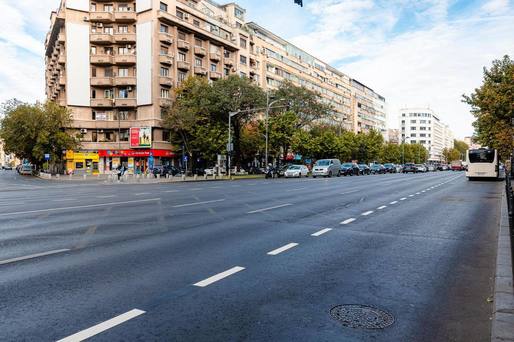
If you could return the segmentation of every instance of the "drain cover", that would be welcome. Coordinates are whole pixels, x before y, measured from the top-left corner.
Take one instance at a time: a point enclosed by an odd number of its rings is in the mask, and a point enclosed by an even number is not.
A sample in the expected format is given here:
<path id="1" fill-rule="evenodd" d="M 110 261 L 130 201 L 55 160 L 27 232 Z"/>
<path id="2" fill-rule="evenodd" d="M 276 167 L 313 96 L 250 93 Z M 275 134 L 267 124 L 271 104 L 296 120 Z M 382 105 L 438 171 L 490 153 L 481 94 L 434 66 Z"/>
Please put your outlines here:
<path id="1" fill-rule="evenodd" d="M 389 313 L 374 307 L 364 305 L 352 304 L 348 304 L 344 305 L 340 305 L 333 307 L 330 311 L 330 315 L 344 326 L 353 328 L 376 329 L 382 329 L 387 327 L 394 323 L 394 317 Z"/>

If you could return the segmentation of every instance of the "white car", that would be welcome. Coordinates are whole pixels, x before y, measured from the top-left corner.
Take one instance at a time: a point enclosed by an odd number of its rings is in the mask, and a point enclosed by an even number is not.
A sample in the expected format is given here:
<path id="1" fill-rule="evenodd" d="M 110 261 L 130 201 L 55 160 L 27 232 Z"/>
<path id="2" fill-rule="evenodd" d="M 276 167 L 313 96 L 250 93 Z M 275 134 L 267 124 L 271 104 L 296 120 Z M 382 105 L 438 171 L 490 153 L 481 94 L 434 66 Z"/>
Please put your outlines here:
<path id="1" fill-rule="evenodd" d="M 296 177 L 300 178 L 304 176 L 308 176 L 308 172 L 309 172 L 308 168 L 304 165 L 292 165 L 287 168 L 287 169 L 283 175 L 287 178 L 292 177 Z"/>

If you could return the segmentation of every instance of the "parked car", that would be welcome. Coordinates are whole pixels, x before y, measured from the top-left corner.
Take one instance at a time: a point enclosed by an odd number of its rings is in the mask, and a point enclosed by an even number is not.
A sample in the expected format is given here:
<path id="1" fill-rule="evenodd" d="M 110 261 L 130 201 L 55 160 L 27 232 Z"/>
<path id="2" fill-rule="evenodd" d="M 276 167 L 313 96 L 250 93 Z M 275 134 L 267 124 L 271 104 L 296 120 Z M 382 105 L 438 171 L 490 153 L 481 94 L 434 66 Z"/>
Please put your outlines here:
<path id="1" fill-rule="evenodd" d="M 157 175 L 161 175 L 159 176 L 164 177 L 167 175 L 174 176 L 181 173 L 181 171 L 177 168 L 173 166 L 169 165 L 156 165 L 158 166 L 154 166 L 153 171 L 152 171 L 154 176 L 157 177 Z"/>
<path id="2" fill-rule="evenodd" d="M 386 169 L 385 169 L 384 165 L 380 164 L 372 164 L 370 167 L 372 173 L 375 174 L 383 174 L 387 173 Z"/>
<path id="3" fill-rule="evenodd" d="M 340 176 L 341 172 L 340 170 L 341 166 L 339 159 L 322 159 L 317 161 L 313 168 L 312 173 L 313 178 L 316 178 L 318 176 L 330 177 L 335 176 Z"/>
<path id="4" fill-rule="evenodd" d="M 32 173 L 33 169 L 32 164 L 22 164 L 19 171 L 20 175 L 32 175 Z"/>
<path id="5" fill-rule="evenodd" d="M 369 175 L 371 174 L 371 170 L 369 166 L 366 164 L 358 164 L 358 166 L 360 170 L 360 174 L 363 175 Z"/>
<path id="6" fill-rule="evenodd" d="M 427 167 L 423 164 L 416 164 L 416 167 L 418 172 L 422 172 L 423 173 L 428 171 Z"/>
<path id="7" fill-rule="evenodd" d="M 418 171 L 418 170 L 415 164 L 411 163 L 407 163 L 405 164 L 404 164 L 402 169 L 402 173 L 417 173 Z"/>
<path id="8" fill-rule="evenodd" d="M 287 165 L 282 165 L 278 167 L 277 168 L 277 176 L 280 177 L 285 177 L 285 173 L 287 169 L 292 165 L 290 164 L 285 164 Z"/>
<path id="9" fill-rule="evenodd" d="M 428 164 L 430 165 L 427 165 L 427 171 L 431 172 L 435 172 L 436 170 L 436 166 L 432 164 Z"/>
<path id="10" fill-rule="evenodd" d="M 3 165 L 2 168 L 4 170 L 12 170 L 13 169 L 12 166 L 8 165 Z"/>
<path id="11" fill-rule="evenodd" d="M 290 165 L 286 170 L 284 174 L 286 178 L 292 177 L 296 177 L 300 178 L 305 176 L 307 177 L 309 172 L 308 168 L 304 165 Z"/>
<path id="12" fill-rule="evenodd" d="M 387 173 L 396 173 L 398 172 L 395 164 L 391 163 L 387 163 L 383 164 L 385 169 Z"/>
<path id="13" fill-rule="evenodd" d="M 360 170 L 359 166 L 355 163 L 345 163 L 341 164 L 341 175 L 347 176 L 360 175 Z"/>

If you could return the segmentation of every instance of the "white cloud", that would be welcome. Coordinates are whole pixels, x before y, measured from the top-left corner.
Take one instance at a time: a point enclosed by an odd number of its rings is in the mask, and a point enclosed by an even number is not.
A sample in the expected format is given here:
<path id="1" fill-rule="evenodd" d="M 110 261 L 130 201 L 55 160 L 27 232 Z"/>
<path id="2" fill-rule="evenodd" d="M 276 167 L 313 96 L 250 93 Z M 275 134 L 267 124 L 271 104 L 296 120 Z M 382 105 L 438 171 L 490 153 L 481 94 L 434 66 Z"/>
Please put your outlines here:
<path id="1" fill-rule="evenodd" d="M 481 8 L 481 10 L 488 14 L 502 14 L 509 9 L 509 0 L 490 0 L 485 3 Z"/>

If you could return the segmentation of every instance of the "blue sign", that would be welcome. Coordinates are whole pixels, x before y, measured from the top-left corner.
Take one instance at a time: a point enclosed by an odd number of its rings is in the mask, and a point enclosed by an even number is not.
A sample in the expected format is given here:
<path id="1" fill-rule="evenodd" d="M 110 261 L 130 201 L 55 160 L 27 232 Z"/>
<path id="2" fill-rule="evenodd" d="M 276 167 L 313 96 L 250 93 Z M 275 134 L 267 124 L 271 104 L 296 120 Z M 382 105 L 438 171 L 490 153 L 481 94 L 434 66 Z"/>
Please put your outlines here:
<path id="1" fill-rule="evenodd" d="M 44 154 L 44 158 L 46 161 L 50 160 L 50 154 Z"/>
<path id="2" fill-rule="evenodd" d="M 294 158 L 294 160 L 301 160 L 302 159 L 302 155 L 298 154 L 296 154 Z"/>
<path id="3" fill-rule="evenodd" d="M 151 154 L 148 158 L 148 165 L 149 163 L 148 167 L 151 169 L 153 169 L 154 163 L 154 158 Z"/>
<path id="4" fill-rule="evenodd" d="M 310 159 L 305 159 L 305 163 L 308 164 L 310 164 L 312 160 Z"/>
<path id="5" fill-rule="evenodd" d="M 186 155 L 183 156 L 183 161 L 186 162 L 188 161 L 188 156 Z"/>

